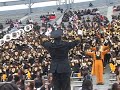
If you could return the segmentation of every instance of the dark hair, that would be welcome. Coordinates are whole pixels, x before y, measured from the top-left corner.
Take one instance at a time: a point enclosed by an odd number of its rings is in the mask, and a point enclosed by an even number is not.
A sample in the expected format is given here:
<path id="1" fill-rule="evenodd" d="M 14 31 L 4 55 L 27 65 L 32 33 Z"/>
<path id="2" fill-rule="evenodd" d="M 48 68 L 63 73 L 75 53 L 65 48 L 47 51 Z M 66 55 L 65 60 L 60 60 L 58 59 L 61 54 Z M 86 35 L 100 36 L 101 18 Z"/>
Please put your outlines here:
<path id="1" fill-rule="evenodd" d="M 14 78 L 15 83 L 18 83 L 16 82 L 20 81 L 20 77 L 17 75 L 15 75 Z"/>
<path id="2" fill-rule="evenodd" d="M 118 83 L 114 83 L 112 86 L 112 89 L 110 90 L 118 90 L 118 85 L 119 87 Z"/>
<path id="3" fill-rule="evenodd" d="M 21 79 L 20 88 L 21 90 L 25 90 L 25 80 L 23 79 Z"/>
<path id="4" fill-rule="evenodd" d="M 16 85 L 12 83 L 5 83 L 0 85 L 0 90 L 19 90 L 17 86 L 18 85 Z"/>
<path id="5" fill-rule="evenodd" d="M 40 79 L 34 81 L 35 87 L 36 88 L 38 88 L 42 86 L 43 85 L 42 80 L 38 80 Z"/>
<path id="6" fill-rule="evenodd" d="M 84 82 L 83 80 L 82 89 L 83 90 L 93 90 L 93 85 L 91 80 L 85 80 Z"/>
<path id="7" fill-rule="evenodd" d="M 29 85 L 28 86 L 30 90 L 33 90 L 34 88 L 34 82 L 29 82 Z"/>

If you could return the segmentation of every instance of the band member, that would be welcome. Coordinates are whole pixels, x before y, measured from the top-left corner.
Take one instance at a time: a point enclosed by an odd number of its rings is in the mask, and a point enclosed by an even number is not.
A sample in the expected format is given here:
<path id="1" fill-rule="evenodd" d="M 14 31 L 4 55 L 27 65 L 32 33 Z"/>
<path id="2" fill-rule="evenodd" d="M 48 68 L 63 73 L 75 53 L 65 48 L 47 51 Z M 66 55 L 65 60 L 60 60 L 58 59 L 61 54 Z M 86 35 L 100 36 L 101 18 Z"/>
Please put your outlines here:
<path id="1" fill-rule="evenodd" d="M 106 51 L 104 50 L 109 49 L 109 44 L 108 46 L 100 45 L 99 51 Z M 95 70 L 94 65 L 94 60 L 93 62 L 91 74 L 94 75 L 95 75 L 95 73 L 94 70 L 95 72 L 94 68 Z M 91 48 L 91 50 L 96 51 L 96 47 L 95 46 Z M 105 61 L 103 58 L 104 63 L 103 64 L 104 66 Z M 106 55 L 105 53 L 104 57 Z M 97 44 L 97 46 L 98 46 L 98 45 Z"/>
<path id="2" fill-rule="evenodd" d="M 87 51 L 86 54 L 90 56 L 92 56 L 92 57 L 94 61 L 94 66 L 93 64 L 94 68 L 94 73 L 96 77 L 97 83 L 97 85 L 103 85 L 104 84 L 103 75 L 103 64 L 104 56 L 108 51 L 109 53 L 109 49 L 108 49 L 104 51 L 100 51 L 100 47 L 98 45 L 96 48 L 96 51 L 91 52 Z"/>
<path id="3" fill-rule="evenodd" d="M 68 42 L 61 40 L 61 36 L 63 32 L 62 30 L 56 30 L 52 32 L 51 33 L 51 37 L 55 39 L 52 42 L 48 41 L 44 41 L 45 39 L 40 40 L 42 41 L 42 45 L 48 50 L 52 59 L 50 69 L 50 73 L 52 73 L 53 77 L 53 84 L 54 90 L 70 90 L 70 80 L 71 70 L 70 63 L 68 59 L 68 54 L 69 50 L 73 48 L 79 44 L 80 42 L 79 40 L 71 41 L 73 42 Z"/>

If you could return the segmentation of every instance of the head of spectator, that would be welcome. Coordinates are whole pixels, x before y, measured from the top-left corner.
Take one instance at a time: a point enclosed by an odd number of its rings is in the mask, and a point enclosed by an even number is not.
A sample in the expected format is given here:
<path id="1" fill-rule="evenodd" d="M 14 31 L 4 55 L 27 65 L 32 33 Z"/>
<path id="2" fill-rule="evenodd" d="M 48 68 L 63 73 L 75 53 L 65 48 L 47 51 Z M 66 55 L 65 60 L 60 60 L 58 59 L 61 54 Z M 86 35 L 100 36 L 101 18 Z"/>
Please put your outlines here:
<path id="1" fill-rule="evenodd" d="M 82 85 L 82 90 L 93 90 L 93 85 L 91 80 L 85 80 Z"/>
<path id="2" fill-rule="evenodd" d="M 0 85 L 0 90 L 19 90 L 17 86 L 18 85 L 16 85 L 12 83 L 5 83 Z"/>
<path id="3" fill-rule="evenodd" d="M 20 82 L 20 77 L 18 75 L 14 75 L 14 83 L 17 84 Z"/>
<path id="4" fill-rule="evenodd" d="M 38 74 L 34 82 L 35 86 L 35 88 L 40 88 L 43 84 L 42 77 L 41 73 L 39 76 Z"/>
<path id="5" fill-rule="evenodd" d="M 110 90 L 120 90 L 119 85 L 118 83 L 114 83 L 112 86 L 112 89 Z"/>
<path id="6" fill-rule="evenodd" d="M 34 90 L 34 83 L 33 82 L 29 82 L 27 86 L 26 84 L 26 89 L 24 90 Z"/>

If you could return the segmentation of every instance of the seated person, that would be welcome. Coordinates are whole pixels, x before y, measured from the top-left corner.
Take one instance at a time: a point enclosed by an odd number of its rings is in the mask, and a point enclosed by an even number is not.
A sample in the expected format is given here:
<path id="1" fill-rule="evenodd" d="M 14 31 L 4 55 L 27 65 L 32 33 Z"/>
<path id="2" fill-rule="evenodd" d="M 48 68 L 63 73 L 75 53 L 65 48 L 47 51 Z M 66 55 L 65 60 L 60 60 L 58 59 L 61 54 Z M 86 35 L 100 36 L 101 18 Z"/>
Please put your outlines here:
<path id="1" fill-rule="evenodd" d="M 25 90 L 34 90 L 34 83 L 33 82 L 29 82 L 26 86 Z"/>
<path id="2" fill-rule="evenodd" d="M 91 80 L 85 80 L 82 85 L 82 90 L 93 90 L 93 85 Z"/>
<path id="3" fill-rule="evenodd" d="M 112 89 L 110 90 L 120 90 L 118 83 L 114 83 L 112 86 Z"/>

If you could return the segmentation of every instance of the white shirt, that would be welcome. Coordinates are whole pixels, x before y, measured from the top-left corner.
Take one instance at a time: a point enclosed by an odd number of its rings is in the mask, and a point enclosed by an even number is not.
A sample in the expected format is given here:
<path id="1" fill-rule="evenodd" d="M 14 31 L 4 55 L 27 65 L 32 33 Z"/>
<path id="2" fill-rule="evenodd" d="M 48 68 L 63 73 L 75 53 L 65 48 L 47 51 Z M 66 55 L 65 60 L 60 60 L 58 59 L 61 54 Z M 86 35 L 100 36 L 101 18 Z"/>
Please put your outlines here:
<path id="1" fill-rule="evenodd" d="M 82 30 L 78 30 L 78 35 L 82 35 L 81 36 L 83 35 L 83 31 Z"/>

